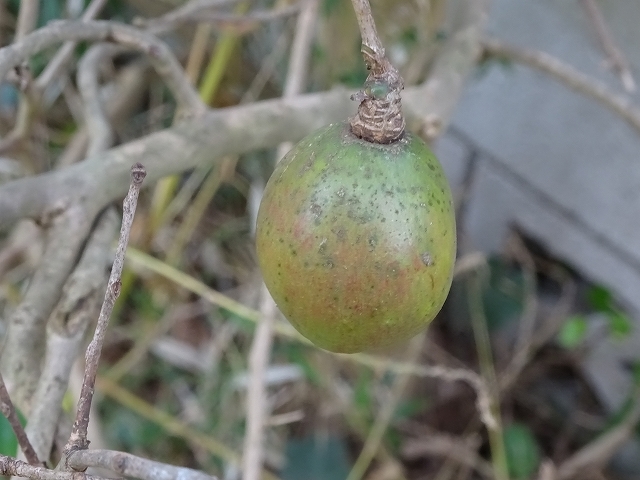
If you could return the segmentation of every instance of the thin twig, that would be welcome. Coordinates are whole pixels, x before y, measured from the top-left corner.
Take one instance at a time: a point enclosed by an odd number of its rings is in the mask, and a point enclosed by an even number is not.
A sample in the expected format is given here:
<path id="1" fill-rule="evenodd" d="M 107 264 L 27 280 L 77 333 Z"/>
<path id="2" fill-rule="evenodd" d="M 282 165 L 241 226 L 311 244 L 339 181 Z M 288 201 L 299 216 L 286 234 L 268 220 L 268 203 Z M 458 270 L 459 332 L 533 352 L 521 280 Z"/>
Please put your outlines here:
<path id="1" fill-rule="evenodd" d="M 157 34 L 187 23 L 203 23 L 212 24 L 220 28 L 225 27 L 231 27 L 235 29 L 239 32 L 245 33 L 255 29 L 262 24 L 276 20 L 284 19 L 297 13 L 302 9 L 299 4 L 309 0 L 301 0 L 296 4 L 269 10 L 258 10 L 250 12 L 246 14 L 238 14 L 215 12 L 201 11 L 201 9 L 195 10 L 190 10 L 180 15 L 173 15 L 167 20 L 163 20 L 164 17 L 156 19 L 139 22 L 141 26 L 148 28 L 153 33 Z"/>
<path id="2" fill-rule="evenodd" d="M 71 58 L 77 44 L 73 41 L 66 41 L 63 45 L 57 52 L 42 72 L 35 81 L 36 88 L 41 92 L 58 76 Z M 108 0 L 92 0 L 81 17 L 81 20 L 86 22 L 94 19 L 106 4 Z"/>
<path id="3" fill-rule="evenodd" d="M 14 41 L 19 41 L 35 29 L 38 18 L 40 2 L 39 0 L 20 0 L 20 7 L 18 16 L 15 36 Z"/>
<path id="4" fill-rule="evenodd" d="M 56 43 L 67 41 L 111 41 L 129 47 L 147 54 L 171 91 L 180 107 L 189 113 L 196 115 L 203 113 L 206 109 L 198 94 L 188 80 L 180 64 L 168 46 L 154 36 L 127 25 L 115 22 L 105 21 L 59 21 L 44 27 L 28 35 L 22 41 L 0 49 L 0 79 L 4 78 L 9 70 L 26 58 L 38 53 Z"/>
<path id="5" fill-rule="evenodd" d="M 378 36 L 370 5 L 368 0 L 352 0 L 353 7 L 355 11 L 361 34 L 363 47 L 363 53 L 367 49 L 371 52 L 367 54 L 367 56 L 374 55 L 374 57 L 383 58 L 385 54 L 385 50 Z"/>
<path id="6" fill-rule="evenodd" d="M 99 64 L 107 57 L 112 57 L 123 51 L 123 47 L 107 44 L 98 44 L 93 46 L 87 51 L 78 64 L 77 82 L 78 88 L 83 100 L 85 125 L 89 131 L 90 141 L 87 151 L 87 155 L 92 156 L 109 148 L 114 140 L 114 133 L 103 106 L 98 78 Z"/>
<path id="7" fill-rule="evenodd" d="M 265 420 L 267 416 L 265 399 L 267 394 L 264 382 L 265 373 L 268 365 L 273 339 L 273 323 L 278 311 L 275 303 L 263 282 L 261 290 L 260 312 L 261 316 L 251 348 L 249 360 L 249 368 L 250 378 L 247 395 L 247 428 L 243 456 L 243 480 L 258 480 L 262 469 L 264 428 Z M 306 75 L 307 63 L 313 32 L 313 27 L 318 6 L 318 0 L 307 0 L 298 18 L 283 95 L 284 98 L 291 98 L 299 94 L 304 87 L 304 79 Z M 280 146 L 277 153 L 279 161 L 286 152 L 286 146 Z M 252 194 L 261 196 L 261 192 L 253 190 Z M 251 224 L 255 224 L 254 218 Z"/>
<path id="8" fill-rule="evenodd" d="M 621 420 L 619 424 L 578 451 L 576 452 L 557 467 L 556 480 L 569 480 L 590 469 L 596 468 L 605 464 L 618 449 L 621 446 L 630 438 L 640 420 L 640 390 L 636 386 L 632 407 L 626 416 Z"/>
<path id="9" fill-rule="evenodd" d="M 120 236 L 103 304 L 101 309 L 93 339 L 87 349 L 85 360 L 85 373 L 80 398 L 78 404 L 76 418 L 74 422 L 71 435 L 64 451 L 67 456 L 73 451 L 87 448 L 89 443 L 87 439 L 87 431 L 91 406 L 100 356 L 111 312 L 120 291 L 121 284 L 120 280 L 124 263 L 125 253 L 136 208 L 139 192 L 143 181 L 146 175 L 146 170 L 142 164 L 136 162 L 131 169 L 131 179 L 130 188 L 123 205 L 123 218 Z"/>
<path id="10" fill-rule="evenodd" d="M 617 45 L 595 0 L 580 0 L 594 26 L 597 35 L 605 54 L 607 55 L 607 62 L 619 75 L 625 90 L 629 93 L 633 93 L 636 89 L 636 85 L 627 59 Z"/>
<path id="11" fill-rule="evenodd" d="M 411 377 L 407 372 L 398 375 L 394 382 L 388 397 L 376 417 L 362 448 L 360 453 L 347 477 L 347 480 L 361 480 L 369 467 L 377 452 L 383 439 L 385 433 L 401 400 Z M 424 343 L 425 335 L 423 334 L 413 339 L 410 343 L 406 355 L 406 361 L 411 364 L 414 363 L 420 352 Z"/>
<path id="12" fill-rule="evenodd" d="M 128 477 L 132 477 L 142 480 L 216 480 L 216 478 L 202 472 L 188 468 L 169 465 L 139 457 L 124 452 L 105 450 L 80 450 L 72 453 L 67 460 L 68 464 L 75 470 L 82 471 L 88 467 L 97 467 L 107 469 L 117 474 Z"/>
<path id="13" fill-rule="evenodd" d="M 0 375 L 0 410 L 11 426 L 19 444 L 29 464 L 36 466 L 43 466 L 33 448 L 17 414 L 17 412 L 8 392 L 1 374 Z"/>
<path id="14" fill-rule="evenodd" d="M 105 270 L 110 260 L 110 248 L 117 232 L 118 224 L 118 216 L 115 209 L 108 209 L 100 218 L 75 269 L 71 274 L 65 284 L 60 301 L 51 314 L 47 327 L 47 340 L 42 372 L 33 396 L 29 419 L 25 429 L 39 457 L 46 461 L 49 457 L 62 407 L 62 400 L 68 388 L 71 369 L 78 356 L 88 325 L 98 314 L 106 282 Z"/>
<path id="15" fill-rule="evenodd" d="M 634 106 L 630 98 L 618 94 L 596 80 L 584 74 L 561 60 L 546 53 L 509 46 L 496 39 L 484 39 L 483 44 L 486 53 L 493 56 L 501 57 L 531 66 L 552 76 L 572 89 L 596 100 L 620 116 L 637 131 L 640 132 L 640 110 Z"/>

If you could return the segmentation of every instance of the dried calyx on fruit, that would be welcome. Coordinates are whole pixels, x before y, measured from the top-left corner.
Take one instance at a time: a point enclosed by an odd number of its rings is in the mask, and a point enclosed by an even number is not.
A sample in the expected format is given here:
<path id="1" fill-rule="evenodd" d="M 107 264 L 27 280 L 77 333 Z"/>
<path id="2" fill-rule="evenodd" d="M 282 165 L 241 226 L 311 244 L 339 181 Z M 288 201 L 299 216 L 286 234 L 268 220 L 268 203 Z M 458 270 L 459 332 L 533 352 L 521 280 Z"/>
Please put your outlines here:
<path id="1" fill-rule="evenodd" d="M 370 72 L 363 89 L 351 98 L 359 102 L 358 113 L 349 121 L 324 127 L 303 139 L 278 164 L 266 187 L 258 215 L 256 237 L 258 258 L 266 285 L 281 311 L 296 329 L 319 347 L 335 352 L 350 353 L 387 347 L 405 341 L 425 328 L 440 310 L 450 289 L 456 249 L 456 225 L 450 190 L 440 163 L 422 140 L 406 131 L 401 108 L 402 77 L 386 58 L 375 31 L 366 0 L 354 0 L 363 38 L 363 56 Z"/>

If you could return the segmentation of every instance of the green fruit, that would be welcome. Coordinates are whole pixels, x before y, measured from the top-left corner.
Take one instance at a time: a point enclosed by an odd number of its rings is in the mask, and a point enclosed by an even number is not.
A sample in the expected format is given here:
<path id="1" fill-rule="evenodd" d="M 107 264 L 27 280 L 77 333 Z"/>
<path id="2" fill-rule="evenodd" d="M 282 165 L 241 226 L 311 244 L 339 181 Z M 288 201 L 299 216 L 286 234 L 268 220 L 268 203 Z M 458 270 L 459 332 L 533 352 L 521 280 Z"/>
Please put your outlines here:
<path id="1" fill-rule="evenodd" d="M 455 218 L 450 189 L 440 164 L 423 141 L 407 132 L 400 141 L 384 145 L 368 142 L 352 135 L 348 122 L 330 125 L 311 134 L 296 145 L 277 166 L 266 187 L 258 215 L 256 237 L 258 258 L 266 286 L 284 315 L 299 332 L 319 347 L 335 352 L 350 353 L 393 346 L 412 337 L 428 325 L 442 307 L 451 286 L 456 247 Z"/>

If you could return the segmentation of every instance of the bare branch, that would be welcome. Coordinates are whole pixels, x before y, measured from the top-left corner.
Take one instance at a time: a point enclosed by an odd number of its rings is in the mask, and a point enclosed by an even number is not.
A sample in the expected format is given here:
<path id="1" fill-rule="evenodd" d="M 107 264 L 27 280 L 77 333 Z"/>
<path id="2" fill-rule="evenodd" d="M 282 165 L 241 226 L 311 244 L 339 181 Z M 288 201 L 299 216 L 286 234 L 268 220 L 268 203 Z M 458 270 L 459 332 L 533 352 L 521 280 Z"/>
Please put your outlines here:
<path id="1" fill-rule="evenodd" d="M 121 283 L 120 279 L 124 263 L 125 252 L 128 242 L 129 236 L 135 213 L 139 191 L 146 174 L 143 164 L 137 163 L 131 167 L 131 181 L 129 191 L 124 201 L 123 208 L 123 218 L 119 241 L 104 300 L 93 339 L 87 349 L 85 360 L 85 373 L 76 415 L 70 438 L 65 448 L 65 452 L 68 456 L 72 451 L 88 448 L 87 430 L 100 356 L 110 316 L 117 298 L 120 292 Z"/>
<path id="2" fill-rule="evenodd" d="M 28 412 L 42 366 L 41 362 L 45 344 L 45 326 L 51 312 L 59 299 L 63 285 L 75 264 L 98 211 L 80 204 L 55 203 L 52 207 L 51 218 L 44 220 L 48 224 L 45 248 L 41 261 L 20 304 L 8 319 L 8 329 L 0 361 L 8 389 L 14 401 L 22 411 Z"/>
<path id="3" fill-rule="evenodd" d="M 19 444 L 27 460 L 31 465 L 40 466 L 42 465 L 19 419 L 15 408 L 5 385 L 2 375 L 0 375 L 0 409 L 11 426 Z"/>
<path id="4" fill-rule="evenodd" d="M 50 24 L 28 35 L 22 41 L 0 49 L 0 79 L 4 78 L 9 70 L 24 60 L 56 43 L 67 41 L 111 41 L 140 51 L 148 55 L 157 71 L 161 75 L 180 106 L 189 113 L 198 115 L 205 111 L 206 107 L 202 102 L 198 94 L 186 77 L 180 64 L 166 44 L 155 37 L 130 26 L 114 22 L 102 21 L 76 22 L 61 21 Z"/>
<path id="5" fill-rule="evenodd" d="M 0 186 L 0 231 L 23 217 L 38 218 L 62 198 L 70 202 L 75 194 L 70 186 L 80 186 L 84 200 L 102 207 L 125 194 L 129 158 L 135 158 L 147 166 L 149 173 L 148 182 L 204 164 L 208 164 L 228 154 L 240 154 L 259 149 L 274 147 L 285 141 L 296 141 L 312 131 L 330 122 L 342 121 L 354 112 L 354 106 L 349 100 L 350 92 L 338 88 L 328 92 L 298 96 L 293 99 L 268 100 L 207 113 L 201 119 L 185 121 L 175 127 L 147 136 L 65 169 L 11 182 Z M 475 63 L 486 12 L 487 0 L 466 0 L 463 28 L 443 47 L 442 54 L 435 63 L 432 75 L 422 86 L 405 89 L 403 96 L 405 101 L 404 110 L 409 125 L 436 137 L 448 123 L 463 86 Z M 8 63 L 7 57 L 0 54 L 0 67 Z M 15 60 L 15 53 L 10 57 Z"/>
<path id="6" fill-rule="evenodd" d="M 451 39 L 443 46 L 441 51 L 434 60 L 429 76 L 420 88 L 421 94 L 410 99 L 406 99 L 404 103 L 404 111 L 408 114 L 407 123 L 409 130 L 420 131 L 427 141 L 433 141 L 443 133 L 449 124 L 455 108 L 459 100 L 468 79 L 476 65 L 482 51 L 480 43 L 487 22 L 490 0 L 464 0 L 464 6 L 456 22 L 461 26 L 452 34 Z M 418 114 L 412 120 L 409 108 Z"/>
<path id="7" fill-rule="evenodd" d="M 210 23 L 220 27 L 232 27 L 241 31 L 246 32 L 255 29 L 264 23 L 289 17 L 300 11 L 300 4 L 309 0 L 300 0 L 295 4 L 269 10 L 256 10 L 243 15 L 230 13 L 203 11 L 203 8 L 195 9 L 189 8 L 180 14 L 173 12 L 157 19 L 141 20 L 136 23 L 141 26 L 156 34 L 166 31 L 186 23 Z"/>
<path id="8" fill-rule="evenodd" d="M 618 449 L 621 446 L 629 439 L 634 432 L 637 424 L 640 420 L 640 390 L 636 389 L 633 406 L 626 416 L 621 420 L 619 424 L 575 453 L 561 464 L 557 467 L 556 480 L 569 480 L 590 469 L 596 468 L 605 464 Z"/>
<path id="9" fill-rule="evenodd" d="M 550 75 L 574 90 L 596 100 L 606 107 L 622 117 L 626 122 L 636 130 L 640 132 L 640 110 L 634 107 L 630 98 L 617 94 L 601 83 L 560 60 L 546 53 L 509 46 L 495 39 L 487 39 L 482 42 L 486 53 L 490 55 L 506 58 L 533 67 Z"/>
<path id="10" fill-rule="evenodd" d="M 70 41 L 66 41 L 58 51 L 40 75 L 35 82 L 36 88 L 41 92 L 46 88 L 53 79 L 57 77 L 72 57 L 73 52 L 76 46 L 76 42 Z M 81 17 L 81 20 L 86 22 L 94 19 L 100 12 L 107 2 L 107 0 L 92 0 Z"/>
<path id="11" fill-rule="evenodd" d="M 0 455 L 0 474 L 7 476 L 15 476 L 23 478 L 28 478 L 34 480 L 114 480 L 100 477 L 77 472 L 62 472 L 50 470 L 43 467 L 33 466 L 20 460 L 15 459 L 11 457 Z"/>
<path id="12" fill-rule="evenodd" d="M 265 373 L 268 366 L 273 338 L 273 324 L 278 311 L 275 303 L 263 282 L 260 292 L 261 297 L 260 306 L 261 319 L 256 330 L 249 357 L 249 369 L 250 379 L 247 395 L 247 415 L 245 440 L 243 456 L 243 480 L 258 480 L 261 474 L 263 459 L 263 445 L 265 417 L 267 416 L 265 398 L 267 394 L 264 382 Z M 313 36 L 314 26 L 318 5 L 318 0 L 307 0 L 302 11 L 299 16 L 294 37 L 288 71 L 283 93 L 283 98 L 292 98 L 299 94 L 304 87 L 304 79 L 306 75 L 308 56 Z M 287 147 L 281 145 L 277 153 L 279 161 L 286 152 Z M 259 192 L 254 190 L 253 195 L 262 195 L 262 187 Z"/>
<path id="13" fill-rule="evenodd" d="M 627 92 L 632 93 L 636 91 L 636 85 L 628 61 L 622 52 L 618 47 L 595 0 L 580 0 L 588 14 L 592 22 L 605 54 L 608 56 L 607 60 L 610 65 L 620 76 L 623 86 Z"/>
<path id="14" fill-rule="evenodd" d="M 91 140 L 86 154 L 90 156 L 100 153 L 112 146 L 114 139 L 113 130 L 102 105 L 98 75 L 99 64 L 107 57 L 112 57 L 123 51 L 123 47 L 107 44 L 98 44 L 93 46 L 87 51 L 78 64 L 77 83 L 84 105 L 84 118 Z"/>
<path id="15" fill-rule="evenodd" d="M 82 471 L 89 467 L 98 467 L 107 469 L 117 474 L 142 480 L 216 480 L 216 478 L 199 471 L 187 468 L 173 466 L 153 461 L 122 452 L 105 450 L 82 450 L 71 453 L 67 461 L 69 466 L 78 471 Z"/>
<path id="16" fill-rule="evenodd" d="M 47 340 L 42 372 L 34 394 L 26 430 L 36 452 L 40 458 L 47 460 L 51 450 L 61 410 L 62 399 L 67 390 L 72 367 L 77 358 L 88 325 L 98 315 L 106 281 L 106 269 L 110 260 L 110 247 L 117 233 L 118 217 L 114 209 L 109 209 L 101 216 L 80 260 L 64 286 L 61 300 L 51 314 L 47 330 Z"/>
<path id="17" fill-rule="evenodd" d="M 20 8 L 17 21 L 16 32 L 14 41 L 20 41 L 25 36 L 34 30 L 37 24 L 40 0 L 20 0 Z"/>

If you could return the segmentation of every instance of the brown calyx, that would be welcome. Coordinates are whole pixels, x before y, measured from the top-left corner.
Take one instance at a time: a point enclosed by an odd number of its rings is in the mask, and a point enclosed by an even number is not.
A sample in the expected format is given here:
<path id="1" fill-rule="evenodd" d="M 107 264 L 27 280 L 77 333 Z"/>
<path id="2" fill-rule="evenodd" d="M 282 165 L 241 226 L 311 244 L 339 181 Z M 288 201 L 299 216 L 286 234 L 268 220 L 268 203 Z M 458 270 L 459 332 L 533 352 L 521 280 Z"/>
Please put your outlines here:
<path id="1" fill-rule="evenodd" d="M 405 127 L 405 121 L 401 108 L 401 91 L 404 87 L 404 82 L 398 71 L 387 59 L 382 51 L 375 54 L 367 49 L 363 48 L 363 53 L 367 67 L 370 72 L 365 83 L 365 88 L 353 95 L 351 99 L 360 102 L 357 114 L 350 119 L 351 130 L 353 134 L 372 143 L 387 144 L 397 141 L 404 135 Z"/>

